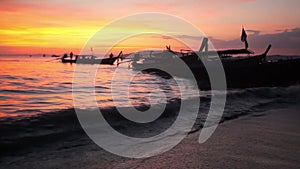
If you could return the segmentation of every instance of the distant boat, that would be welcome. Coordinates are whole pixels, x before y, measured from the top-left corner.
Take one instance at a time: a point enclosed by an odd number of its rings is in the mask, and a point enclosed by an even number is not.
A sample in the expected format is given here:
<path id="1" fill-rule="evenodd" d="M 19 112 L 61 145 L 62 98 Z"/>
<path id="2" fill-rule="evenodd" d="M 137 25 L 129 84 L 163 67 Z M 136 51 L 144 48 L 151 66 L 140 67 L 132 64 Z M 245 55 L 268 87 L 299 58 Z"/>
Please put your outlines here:
<path id="1" fill-rule="evenodd" d="M 118 56 L 115 57 L 111 56 L 108 58 L 102 58 L 104 59 L 97 58 L 93 55 L 75 55 L 75 59 L 69 57 L 65 57 L 65 56 L 61 58 L 61 62 L 64 63 L 68 63 L 85 64 L 104 64 L 113 65 L 116 60 L 121 59 L 122 51 L 121 51 Z"/>

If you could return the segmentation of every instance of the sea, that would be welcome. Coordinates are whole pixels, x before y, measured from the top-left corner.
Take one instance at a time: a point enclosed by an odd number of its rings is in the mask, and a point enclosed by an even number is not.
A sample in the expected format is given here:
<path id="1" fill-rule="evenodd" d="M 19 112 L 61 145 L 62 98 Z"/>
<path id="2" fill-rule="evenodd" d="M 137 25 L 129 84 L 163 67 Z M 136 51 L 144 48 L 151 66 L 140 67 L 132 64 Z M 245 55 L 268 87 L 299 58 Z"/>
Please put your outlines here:
<path id="1" fill-rule="evenodd" d="M 115 106 L 123 108 L 134 107 L 141 110 L 149 108 L 155 104 L 169 104 L 168 110 L 175 111 L 182 102 L 200 98 L 199 110 L 197 119 L 192 130 L 196 131 L 203 127 L 207 113 L 211 105 L 212 91 L 199 91 L 198 87 L 193 85 L 188 79 L 177 77 L 176 81 L 172 78 L 167 78 L 153 74 L 149 74 L 140 72 L 135 72 L 131 69 L 127 61 L 118 65 L 92 65 L 61 63 L 59 59 L 50 57 L 34 56 L 30 57 L 28 56 L 0 56 L 0 147 L 2 150 L 0 156 L 14 153 L 38 143 L 47 143 L 51 140 L 63 140 L 67 137 L 78 138 L 85 134 L 83 133 L 74 110 L 74 97 L 83 99 L 76 102 L 76 108 L 82 110 L 93 111 L 96 102 L 97 107 L 114 116 L 117 111 Z M 224 111 L 220 123 L 246 115 L 255 116 L 263 115 L 265 110 L 274 109 L 289 106 L 300 103 L 300 85 L 295 84 L 291 86 L 269 87 L 265 87 L 227 90 L 226 102 Z M 115 127 L 120 129 L 122 133 L 133 136 L 137 133 L 142 133 L 142 137 L 151 136 L 166 129 L 175 120 L 171 113 L 162 118 L 163 120 L 155 122 L 151 129 L 146 125 L 148 127 L 140 128 L 126 122 L 115 121 Z M 121 78 L 114 78 L 118 72 L 119 77 L 125 77 L 129 73 L 136 73 L 128 85 L 128 81 Z M 90 79 L 91 71 L 94 71 L 93 82 L 94 86 L 85 85 L 86 79 Z M 115 98 L 112 97 L 112 84 L 115 84 L 116 89 L 121 93 Z M 92 94 L 93 99 L 85 99 Z M 183 87 L 185 93 L 180 92 Z M 73 81 L 76 74 L 77 80 Z M 142 130 L 142 132 L 137 132 L 137 130 Z"/>

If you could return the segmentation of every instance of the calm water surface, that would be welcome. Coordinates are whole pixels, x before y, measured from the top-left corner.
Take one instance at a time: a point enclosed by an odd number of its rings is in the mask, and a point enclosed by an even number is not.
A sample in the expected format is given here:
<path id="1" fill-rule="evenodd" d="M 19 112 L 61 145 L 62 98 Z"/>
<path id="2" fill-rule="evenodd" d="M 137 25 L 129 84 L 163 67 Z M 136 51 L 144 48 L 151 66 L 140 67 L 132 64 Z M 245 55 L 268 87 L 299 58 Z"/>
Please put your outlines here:
<path id="1" fill-rule="evenodd" d="M 92 65 L 63 64 L 51 57 L 46 57 L 10 56 L 8 57 L 0 56 L 0 117 L 26 116 L 35 115 L 41 113 L 54 111 L 73 107 L 72 85 L 74 72 L 76 66 L 77 74 L 82 80 L 75 82 L 80 84 L 76 84 L 76 97 L 84 99 L 77 106 L 86 110 L 94 104 L 93 99 L 85 99 L 95 92 L 95 96 L 98 106 L 103 107 L 110 107 L 116 104 L 120 106 L 130 106 L 148 105 L 152 103 L 160 103 L 175 98 L 183 98 L 199 96 L 198 90 L 193 86 L 189 85 L 189 81 L 183 79 L 179 79 L 179 83 L 172 79 L 165 79 L 161 77 L 140 73 L 135 76 L 130 83 L 129 92 L 128 91 L 127 81 L 119 77 L 126 77 L 128 73 L 128 63 L 121 64 L 118 68 L 121 73 L 114 81 L 114 83 L 121 94 L 113 100 L 111 94 L 111 82 L 117 67 L 116 65 L 100 65 L 98 68 Z M 96 72 L 96 76 L 94 82 L 94 86 L 85 85 L 86 79 L 90 79 L 90 71 Z M 184 96 L 180 95 L 179 85 L 186 88 L 188 92 L 184 93 Z M 151 103 L 149 98 L 151 95 Z"/>

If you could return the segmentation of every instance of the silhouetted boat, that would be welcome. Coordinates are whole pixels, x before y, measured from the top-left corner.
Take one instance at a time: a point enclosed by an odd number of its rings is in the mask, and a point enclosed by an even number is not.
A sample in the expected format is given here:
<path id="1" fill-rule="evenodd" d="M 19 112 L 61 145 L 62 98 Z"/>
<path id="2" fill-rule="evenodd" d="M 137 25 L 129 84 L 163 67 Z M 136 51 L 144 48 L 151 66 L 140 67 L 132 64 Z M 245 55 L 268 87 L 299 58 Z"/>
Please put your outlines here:
<path id="1" fill-rule="evenodd" d="M 97 58 L 93 55 L 75 55 L 75 59 L 73 59 L 69 57 L 62 57 L 61 60 L 62 63 L 68 63 L 85 64 L 106 64 L 113 65 L 114 63 L 117 59 L 121 59 L 122 51 L 121 51 L 118 56 L 114 57 L 112 56 L 108 58 L 102 58 L 104 59 Z"/>
<path id="2" fill-rule="evenodd" d="M 264 53 L 257 55 L 251 55 L 255 52 L 248 50 L 248 44 L 245 38 L 241 38 L 245 41 L 245 49 L 232 49 L 226 50 L 208 51 L 208 39 L 204 38 L 199 51 L 181 50 L 180 52 L 172 51 L 169 45 L 167 46 L 167 50 L 160 53 L 163 57 L 150 57 L 139 60 L 133 60 L 131 64 L 134 70 L 141 70 L 147 73 L 154 73 L 165 76 L 170 76 L 157 68 L 162 67 L 167 67 L 171 69 L 179 69 L 174 76 L 186 77 L 184 73 L 179 70 L 181 69 L 173 66 L 175 65 L 170 64 L 172 59 L 175 56 L 183 60 L 193 73 L 201 89 L 210 89 L 210 80 L 208 75 L 207 68 L 203 63 L 203 61 L 211 63 L 212 66 L 214 62 L 221 62 L 222 63 L 227 83 L 227 87 L 232 88 L 257 87 L 262 86 L 277 86 L 294 84 L 300 82 L 300 76 L 298 72 L 300 72 L 300 59 L 293 59 L 271 60 L 267 60 L 267 55 L 272 45 L 269 45 Z M 236 56 L 245 55 L 245 54 L 249 56 L 233 57 Z"/>
<path id="3" fill-rule="evenodd" d="M 214 51 L 194 52 L 182 54 L 181 59 L 187 64 L 191 67 L 195 67 L 204 66 L 199 62 L 201 62 L 200 58 L 205 59 L 211 62 L 218 60 L 222 62 L 223 66 L 225 66 L 228 64 L 232 65 L 230 66 L 234 66 L 237 64 L 260 64 L 264 63 L 267 59 L 267 55 L 270 49 L 271 49 L 271 45 L 269 45 L 264 53 L 257 55 L 249 55 L 255 53 L 247 49 L 236 49 L 224 50 Z M 238 57 L 238 55 L 242 55 L 240 54 L 246 54 L 249 56 Z"/>
<path id="4" fill-rule="evenodd" d="M 300 59 L 280 60 L 267 60 L 267 54 L 272 46 L 270 44 L 263 54 L 246 57 L 227 57 L 223 58 L 221 54 L 219 61 L 221 61 L 224 71 L 226 77 L 227 85 L 230 88 L 260 87 L 261 86 L 275 86 L 288 85 L 300 82 L 300 76 L 295 72 L 300 72 Z M 193 73 L 198 82 L 199 86 L 203 89 L 210 89 L 210 81 L 207 69 L 199 58 L 204 56 L 202 55 L 190 55 L 192 56 L 182 57 L 182 58 L 189 67 Z M 212 63 L 218 58 L 202 58 L 207 61 Z M 182 73 L 178 76 L 184 76 Z M 227 55 L 229 53 L 223 52 Z M 215 64 L 209 64 L 213 66 Z"/>
<path id="5" fill-rule="evenodd" d="M 268 46 L 265 52 L 259 55 L 250 55 L 255 53 L 247 49 L 232 49 L 226 50 L 208 51 L 207 48 L 208 44 L 207 45 L 208 39 L 204 38 L 201 46 L 199 50 L 200 51 L 182 50 L 178 52 L 171 50 L 170 46 L 167 46 L 167 50 L 159 53 L 153 54 L 153 56 L 147 57 L 140 57 L 139 54 L 136 54 L 131 64 L 135 70 L 142 70 L 146 67 L 159 67 L 159 65 L 166 67 L 167 66 L 174 66 L 172 65 L 168 65 L 169 63 L 168 59 L 172 59 L 176 56 L 183 60 L 191 69 L 197 68 L 197 69 L 201 68 L 205 68 L 200 59 L 204 59 L 209 62 L 221 61 L 224 67 L 228 65 L 233 66 L 243 64 L 260 64 L 266 61 L 267 55 L 271 47 L 271 45 Z M 249 56 L 237 57 L 233 57 L 239 55 L 243 54 L 247 54 Z M 204 47 L 206 50 L 203 52 Z"/>

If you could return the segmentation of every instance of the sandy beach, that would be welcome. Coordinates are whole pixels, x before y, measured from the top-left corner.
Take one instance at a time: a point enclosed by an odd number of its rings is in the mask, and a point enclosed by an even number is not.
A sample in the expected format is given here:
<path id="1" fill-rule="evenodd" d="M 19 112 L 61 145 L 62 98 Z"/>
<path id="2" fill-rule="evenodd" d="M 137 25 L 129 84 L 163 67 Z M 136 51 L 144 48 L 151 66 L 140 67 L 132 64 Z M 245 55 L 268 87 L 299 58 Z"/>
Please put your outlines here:
<path id="1" fill-rule="evenodd" d="M 47 145 L 37 145 L 28 152 L 2 158 L 0 168 L 97 168 L 179 168 L 258 168 L 300 168 L 300 128 L 299 121 L 300 117 L 299 106 L 294 106 L 287 108 L 280 108 L 263 112 L 259 112 L 222 123 L 217 129 L 213 136 L 203 144 L 199 144 L 197 141 L 200 131 L 194 133 L 187 136 L 181 143 L 171 150 L 163 154 L 154 157 L 143 159 L 130 159 L 117 156 L 105 151 L 94 144 L 83 134 L 81 138 L 70 138 L 61 142 L 60 140 L 51 142 Z"/>

